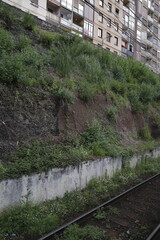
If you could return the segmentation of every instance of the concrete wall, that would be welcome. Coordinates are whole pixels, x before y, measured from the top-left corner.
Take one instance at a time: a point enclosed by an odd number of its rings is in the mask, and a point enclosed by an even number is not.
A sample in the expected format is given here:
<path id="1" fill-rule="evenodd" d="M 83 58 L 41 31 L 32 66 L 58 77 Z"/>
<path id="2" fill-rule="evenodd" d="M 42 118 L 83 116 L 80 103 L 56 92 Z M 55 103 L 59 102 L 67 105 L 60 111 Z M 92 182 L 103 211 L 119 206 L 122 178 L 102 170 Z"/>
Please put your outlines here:
<path id="1" fill-rule="evenodd" d="M 1 0 L 4 2 L 10 5 L 18 8 L 25 12 L 28 12 L 36 16 L 40 19 L 42 20 L 46 20 L 46 16 L 47 12 L 46 13 L 47 0 L 39 0 L 38 5 L 38 6 L 33 5 L 30 0 Z"/>
<path id="2" fill-rule="evenodd" d="M 98 177 L 102 177 L 107 173 L 108 176 L 112 176 L 116 171 L 122 168 L 122 157 L 113 158 L 109 157 L 104 158 L 99 159 L 92 161 L 87 161 L 82 163 L 78 166 L 70 166 L 64 169 L 59 168 L 51 170 L 45 173 L 35 174 L 28 176 L 23 176 L 18 179 L 10 179 L 4 180 L 0 182 L 0 210 L 2 210 L 9 205 L 13 205 L 18 204 L 20 200 L 24 199 L 24 197 L 28 195 L 28 199 L 34 203 L 56 198 L 57 197 L 61 197 L 67 192 L 73 191 L 77 188 L 84 188 L 89 181 L 93 178 Z M 142 160 L 142 155 L 134 155 L 130 160 L 130 166 L 135 167 L 137 163 Z M 160 147 L 150 152 L 146 152 L 143 156 L 152 156 L 156 157 L 160 156 Z"/>

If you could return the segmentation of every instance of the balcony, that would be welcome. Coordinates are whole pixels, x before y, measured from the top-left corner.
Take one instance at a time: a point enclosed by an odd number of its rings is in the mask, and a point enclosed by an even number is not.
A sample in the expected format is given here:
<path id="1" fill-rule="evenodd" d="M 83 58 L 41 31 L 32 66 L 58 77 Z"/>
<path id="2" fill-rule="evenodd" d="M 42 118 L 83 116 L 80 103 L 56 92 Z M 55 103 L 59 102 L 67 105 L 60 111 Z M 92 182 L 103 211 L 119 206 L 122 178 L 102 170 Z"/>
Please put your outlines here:
<path id="1" fill-rule="evenodd" d="M 152 37 L 153 35 L 152 29 L 150 28 L 151 29 L 147 29 L 147 37 Z"/>
<path id="2" fill-rule="evenodd" d="M 122 47 L 121 49 L 122 53 L 127 54 L 127 50 L 128 52 L 127 48 Z"/>
<path id="3" fill-rule="evenodd" d="M 148 22 L 148 24 L 150 27 L 153 23 L 153 19 L 149 14 L 147 18 Z"/>
<path id="4" fill-rule="evenodd" d="M 153 13 L 154 12 L 154 8 L 150 2 L 148 5 L 148 13 Z"/>
<path id="5" fill-rule="evenodd" d="M 123 0 L 123 4 L 124 6 L 128 6 L 130 2 L 130 0 Z"/>
<path id="6" fill-rule="evenodd" d="M 126 40 L 128 43 L 130 39 L 130 37 L 123 33 L 122 34 L 122 39 Z"/>
<path id="7" fill-rule="evenodd" d="M 79 32 L 83 32 L 83 28 L 82 27 L 77 25 L 73 23 L 72 26 L 73 29 Z"/>
<path id="8" fill-rule="evenodd" d="M 146 57 L 148 60 L 152 59 L 152 54 L 150 52 L 146 52 Z"/>
<path id="9" fill-rule="evenodd" d="M 53 5 L 60 6 L 60 0 L 48 0 L 48 2 L 47 0 L 48 4 Z"/>
<path id="10" fill-rule="evenodd" d="M 69 28 L 72 28 L 72 24 L 71 20 L 68 20 L 64 18 L 61 18 L 60 23 L 65 26 Z"/>
<path id="11" fill-rule="evenodd" d="M 82 16 L 84 15 L 84 12 L 80 9 L 74 7 L 73 9 L 73 13 L 74 12 Z"/>
<path id="12" fill-rule="evenodd" d="M 46 16 L 47 20 L 48 20 L 58 23 L 59 21 L 59 17 L 56 15 L 48 11 L 47 10 L 47 15 Z"/>
<path id="13" fill-rule="evenodd" d="M 151 41 L 147 39 L 147 48 L 152 48 L 153 44 L 153 42 L 151 42 Z"/>

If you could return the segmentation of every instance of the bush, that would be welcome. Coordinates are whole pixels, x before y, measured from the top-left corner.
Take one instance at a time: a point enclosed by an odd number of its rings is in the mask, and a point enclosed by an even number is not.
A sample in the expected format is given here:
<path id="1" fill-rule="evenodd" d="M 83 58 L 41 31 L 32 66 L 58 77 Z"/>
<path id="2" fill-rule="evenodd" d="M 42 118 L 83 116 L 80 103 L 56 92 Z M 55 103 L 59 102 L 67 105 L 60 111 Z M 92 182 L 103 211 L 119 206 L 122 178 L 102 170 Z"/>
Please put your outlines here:
<path id="1" fill-rule="evenodd" d="M 12 51 L 14 46 L 14 44 L 11 34 L 7 31 L 1 28 L 0 29 L 0 56 L 2 56 L 3 52 L 7 51 L 6 52 L 8 53 Z"/>
<path id="2" fill-rule="evenodd" d="M 142 83 L 144 84 L 140 85 L 140 93 L 139 98 L 141 102 L 146 104 L 150 103 L 153 99 L 153 89 L 151 85 L 149 85 Z"/>
<path id="3" fill-rule="evenodd" d="M 143 125 L 145 126 L 140 130 L 140 135 L 143 140 L 151 140 L 152 139 L 150 130 L 147 124 Z"/>
<path id="4" fill-rule="evenodd" d="M 56 40 L 57 36 L 56 38 L 56 34 L 54 34 L 48 31 L 37 28 L 36 27 L 35 32 L 38 36 L 39 37 L 38 42 L 43 44 L 45 47 L 50 48 L 55 40 Z"/>
<path id="5" fill-rule="evenodd" d="M 29 13 L 24 13 L 24 14 L 21 21 L 24 28 L 27 28 L 25 29 L 32 31 L 36 24 L 35 18 Z"/>
<path id="6" fill-rule="evenodd" d="M 18 41 L 16 45 L 17 50 L 22 51 L 22 50 L 30 45 L 32 41 L 30 40 L 32 39 L 30 39 L 24 35 L 20 35 Z"/>
<path id="7" fill-rule="evenodd" d="M 110 106 L 108 106 L 106 110 L 106 114 L 108 118 L 110 121 L 115 120 L 118 110 L 116 106 L 112 105 Z"/>
<path id="8" fill-rule="evenodd" d="M 0 61 L 0 82 L 8 84 L 14 84 L 20 81 L 23 71 L 23 65 L 19 56 L 20 55 L 16 55 L 8 56 L 10 55 L 4 55 Z"/>
<path id="9" fill-rule="evenodd" d="M 0 3 L 0 19 L 2 19 L 4 21 L 8 28 L 11 28 L 13 24 L 14 24 L 16 20 L 15 16 L 15 12 L 13 8 L 11 12 L 11 8 L 8 6 L 2 3 Z"/>
<path id="10" fill-rule="evenodd" d="M 85 102 L 87 102 L 92 99 L 95 95 L 96 91 L 96 89 L 93 84 L 90 83 L 82 79 L 80 79 L 78 85 L 78 92 L 80 99 L 81 99 Z"/>

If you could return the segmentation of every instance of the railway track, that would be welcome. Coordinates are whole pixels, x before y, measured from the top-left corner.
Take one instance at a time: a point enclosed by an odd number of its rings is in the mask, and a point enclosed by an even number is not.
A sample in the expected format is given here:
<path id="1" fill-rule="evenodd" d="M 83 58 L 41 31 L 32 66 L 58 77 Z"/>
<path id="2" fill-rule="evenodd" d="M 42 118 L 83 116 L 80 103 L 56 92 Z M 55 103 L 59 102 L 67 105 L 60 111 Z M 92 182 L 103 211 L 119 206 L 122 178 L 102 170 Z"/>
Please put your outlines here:
<path id="1" fill-rule="evenodd" d="M 84 224 L 90 224 L 94 226 L 97 224 L 100 225 L 105 233 L 105 239 L 117 238 L 122 236 L 122 240 L 130 239 L 137 240 L 146 239 L 142 237 L 142 232 L 146 232 L 147 228 L 148 219 L 151 220 L 152 214 L 157 212 L 160 204 L 160 174 L 157 174 L 135 186 L 113 198 L 92 209 L 89 211 L 58 228 L 47 234 L 39 238 L 38 240 L 55 240 L 57 235 L 61 235 L 66 228 L 72 224 L 78 224 L 84 226 Z M 97 210 L 103 212 L 104 217 L 106 213 L 106 219 L 103 219 L 102 223 L 96 219 Z M 156 225 L 152 226 L 152 230 Z M 153 240 L 151 238 L 146 240 Z M 108 228 L 105 226 L 111 226 Z M 160 239 L 153 239 L 155 240 L 160 240 Z M 140 232 L 138 231 L 143 230 Z"/>
<path id="2" fill-rule="evenodd" d="M 159 224 L 148 237 L 146 240 L 160 240 L 160 224 Z"/>

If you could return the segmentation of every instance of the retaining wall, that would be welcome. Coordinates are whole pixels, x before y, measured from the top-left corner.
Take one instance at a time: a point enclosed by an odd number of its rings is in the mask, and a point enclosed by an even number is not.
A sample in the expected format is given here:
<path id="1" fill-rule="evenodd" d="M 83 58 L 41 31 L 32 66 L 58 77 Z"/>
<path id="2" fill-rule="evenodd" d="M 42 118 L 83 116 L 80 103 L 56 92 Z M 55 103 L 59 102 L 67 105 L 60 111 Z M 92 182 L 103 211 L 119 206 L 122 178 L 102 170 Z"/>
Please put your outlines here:
<path id="1" fill-rule="evenodd" d="M 18 204 L 20 200 L 25 199 L 24 197 L 28 195 L 28 200 L 29 200 L 35 203 L 40 202 L 58 197 L 61 197 L 67 192 L 73 191 L 77 188 L 84 188 L 89 181 L 93 178 L 105 176 L 103 175 L 107 174 L 110 178 L 118 170 L 120 170 L 124 165 L 121 157 L 114 158 L 110 157 L 105 157 L 92 161 L 87 161 L 83 162 L 78 166 L 70 166 L 63 169 L 59 168 L 53 169 L 45 173 L 44 172 L 39 174 L 25 175 L 20 178 L 16 179 L 10 179 L 4 180 L 0 182 L 0 211 L 6 207 L 12 205 Z M 160 146 L 155 149 L 144 153 L 139 155 L 134 155 L 129 161 L 130 166 L 135 167 L 138 162 L 141 161 L 142 157 L 147 156 L 156 157 L 160 156 Z"/>

